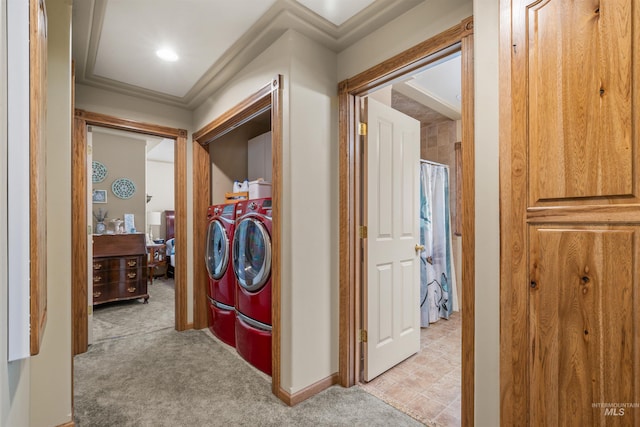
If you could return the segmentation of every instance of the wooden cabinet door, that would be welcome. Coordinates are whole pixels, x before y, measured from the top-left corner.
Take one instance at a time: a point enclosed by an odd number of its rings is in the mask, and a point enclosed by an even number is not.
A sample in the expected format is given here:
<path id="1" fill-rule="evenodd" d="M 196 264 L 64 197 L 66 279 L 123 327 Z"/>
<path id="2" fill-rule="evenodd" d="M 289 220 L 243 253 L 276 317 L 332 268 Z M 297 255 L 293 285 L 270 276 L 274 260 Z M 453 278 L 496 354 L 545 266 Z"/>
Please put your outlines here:
<path id="1" fill-rule="evenodd" d="M 501 161 L 501 425 L 537 426 L 640 425 L 640 205 L 640 127 L 640 0 L 501 0 Z"/>

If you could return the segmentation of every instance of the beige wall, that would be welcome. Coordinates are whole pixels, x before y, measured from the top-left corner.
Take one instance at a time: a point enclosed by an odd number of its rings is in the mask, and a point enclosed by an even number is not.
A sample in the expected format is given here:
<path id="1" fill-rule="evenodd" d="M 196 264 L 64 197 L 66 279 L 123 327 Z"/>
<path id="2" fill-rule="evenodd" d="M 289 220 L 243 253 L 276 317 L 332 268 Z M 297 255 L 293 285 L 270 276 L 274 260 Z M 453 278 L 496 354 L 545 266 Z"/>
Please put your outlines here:
<path id="1" fill-rule="evenodd" d="M 30 369 L 30 359 L 21 360 L 10 363 L 7 362 L 8 349 L 7 345 L 8 335 L 6 319 L 8 318 L 8 307 L 6 295 L 8 295 L 7 264 L 7 204 L 4 202 L 0 204 L 0 271 L 4 272 L 0 276 L 0 318 L 0 368 L 0 426 L 29 426 Z M 0 38 L 0 171 L 7 171 L 7 92 L 6 31 L 0 31 Z M 7 173 L 0 173 L 0 197 L 3 201 L 7 200 Z M 6 0 L 0 0 L 0 27 L 6 29 L 7 20 L 6 15 Z"/>
<path id="2" fill-rule="evenodd" d="M 471 16 L 473 12 L 471 0 L 426 0 L 419 5 L 352 45 L 338 54 L 338 80 L 343 80 L 369 68 L 459 23 L 463 17 Z"/>
<path id="3" fill-rule="evenodd" d="M 499 425 L 499 404 L 500 400 L 499 385 L 499 292 L 500 288 L 499 275 L 500 246 L 499 241 L 499 146 L 498 97 L 499 93 L 498 76 L 498 30 L 499 18 L 498 3 L 494 0 L 474 0 L 475 74 L 475 146 L 476 240 L 475 267 L 476 299 L 475 303 L 476 315 L 475 371 L 476 375 L 475 390 L 476 426 Z"/>
<path id="4" fill-rule="evenodd" d="M 93 183 L 93 190 L 107 190 L 107 203 L 94 203 L 92 209 L 94 213 L 101 209 L 108 212 L 108 216 L 105 222 L 109 230 L 113 230 L 111 220 L 117 219 L 124 220 L 125 213 L 134 215 L 134 222 L 137 230 L 142 232 L 146 231 L 146 196 L 145 192 L 146 184 L 146 141 L 138 138 L 131 138 L 121 135 L 98 132 L 93 132 L 93 160 L 101 162 L 107 169 L 107 176 L 101 183 Z M 128 199 L 120 199 L 112 191 L 112 183 L 119 178 L 128 178 L 134 183 L 136 190 L 133 196 Z M 95 231 L 96 221 L 94 217 L 93 223 Z"/>
<path id="5" fill-rule="evenodd" d="M 48 0 L 46 4 L 48 16 L 48 80 L 47 103 L 56 107 L 47 109 L 47 249 L 47 265 L 48 299 L 47 323 L 39 356 L 31 357 L 30 410 L 30 426 L 57 426 L 71 420 L 72 403 L 71 316 L 71 154 L 71 60 L 70 56 L 71 36 L 70 28 L 71 16 L 71 0 Z"/>
<path id="6" fill-rule="evenodd" d="M 284 179 L 289 181 L 290 187 L 284 195 L 291 198 L 291 209 L 289 221 L 282 221 L 285 225 L 290 223 L 291 233 L 290 333 L 291 337 L 291 390 L 295 392 L 338 371 L 339 270 L 339 235 L 338 218 L 339 214 L 338 183 L 339 175 L 336 55 L 307 38 L 299 35 L 292 38 L 292 52 L 290 96 L 290 165 L 285 171 Z M 290 368 L 283 363 L 282 370 Z"/>

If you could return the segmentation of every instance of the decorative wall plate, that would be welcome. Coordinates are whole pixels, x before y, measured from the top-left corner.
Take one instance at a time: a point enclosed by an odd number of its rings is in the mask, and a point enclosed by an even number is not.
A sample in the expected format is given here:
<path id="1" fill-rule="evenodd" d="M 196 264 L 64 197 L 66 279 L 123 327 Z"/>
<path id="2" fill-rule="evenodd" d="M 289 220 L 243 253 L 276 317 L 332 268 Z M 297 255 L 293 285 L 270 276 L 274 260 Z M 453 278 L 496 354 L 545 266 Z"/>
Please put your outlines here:
<path id="1" fill-rule="evenodd" d="M 105 165 L 98 161 L 93 161 L 92 164 L 92 182 L 94 183 L 98 183 L 103 182 L 107 175 L 107 169 Z"/>
<path id="2" fill-rule="evenodd" d="M 112 184 L 112 191 L 117 198 L 124 199 L 129 199 L 135 194 L 136 188 L 135 184 L 131 180 L 127 178 L 119 178 L 114 180 Z"/>

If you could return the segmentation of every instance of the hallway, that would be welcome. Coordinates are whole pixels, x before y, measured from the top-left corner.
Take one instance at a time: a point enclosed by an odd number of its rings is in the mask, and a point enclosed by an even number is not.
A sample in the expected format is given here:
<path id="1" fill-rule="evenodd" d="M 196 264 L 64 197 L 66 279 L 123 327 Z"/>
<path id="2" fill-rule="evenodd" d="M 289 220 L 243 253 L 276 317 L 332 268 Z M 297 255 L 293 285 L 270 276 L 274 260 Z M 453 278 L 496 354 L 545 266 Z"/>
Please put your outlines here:
<path id="1" fill-rule="evenodd" d="M 357 387 L 345 388 L 334 386 L 293 407 L 288 407 L 271 393 L 271 379 L 252 368 L 229 347 L 216 340 L 206 329 L 176 332 L 166 311 L 172 310 L 173 298 L 173 280 L 156 279 L 149 289 L 149 304 L 143 304 L 138 300 L 101 307 L 95 309 L 96 342 L 89 347 L 89 352 L 74 357 L 74 395 L 75 421 L 77 426 L 229 426 L 244 425 L 279 426 L 321 425 L 344 426 L 363 425 L 374 426 L 420 426 L 417 421 Z"/>

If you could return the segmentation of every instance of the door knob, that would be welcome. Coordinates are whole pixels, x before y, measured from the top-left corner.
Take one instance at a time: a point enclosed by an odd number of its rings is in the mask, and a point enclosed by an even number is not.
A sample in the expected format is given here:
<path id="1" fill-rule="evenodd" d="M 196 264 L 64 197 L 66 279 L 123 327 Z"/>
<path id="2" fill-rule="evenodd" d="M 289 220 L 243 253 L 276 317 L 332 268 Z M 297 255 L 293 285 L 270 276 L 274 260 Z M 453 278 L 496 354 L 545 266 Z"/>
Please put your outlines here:
<path id="1" fill-rule="evenodd" d="M 420 252 L 425 250 L 425 246 L 424 245 L 416 244 L 415 246 L 415 250 L 418 255 Z"/>

